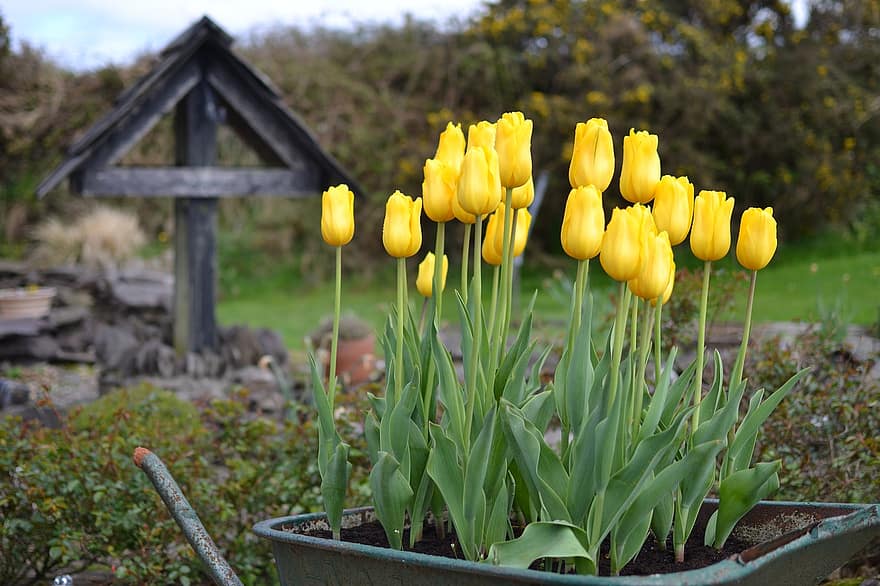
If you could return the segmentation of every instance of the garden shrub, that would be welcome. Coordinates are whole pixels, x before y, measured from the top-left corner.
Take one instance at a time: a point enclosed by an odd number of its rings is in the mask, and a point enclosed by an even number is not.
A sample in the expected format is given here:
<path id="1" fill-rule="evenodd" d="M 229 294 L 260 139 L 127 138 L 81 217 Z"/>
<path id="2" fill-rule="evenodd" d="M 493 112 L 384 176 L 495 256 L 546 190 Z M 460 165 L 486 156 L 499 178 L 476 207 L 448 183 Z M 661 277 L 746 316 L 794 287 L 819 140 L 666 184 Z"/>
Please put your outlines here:
<path id="1" fill-rule="evenodd" d="M 776 389 L 791 373 L 805 366 L 812 366 L 812 370 L 777 408 L 765 425 L 756 450 L 756 458 L 764 460 L 780 458 L 784 466 L 780 473 L 781 487 L 776 499 L 848 502 L 875 502 L 880 491 L 880 438 L 877 431 L 880 427 L 880 381 L 870 375 L 873 361 L 860 361 L 828 328 L 815 328 L 790 343 L 783 342 L 777 337 L 762 341 L 750 354 L 745 371 L 750 375 L 750 388 Z"/>
<path id="2" fill-rule="evenodd" d="M 170 393 L 147 386 L 115 392 L 63 419 L 61 429 L 51 429 L 9 418 L 0 427 L 0 584 L 42 584 L 61 571 L 74 573 L 93 566 L 109 567 L 123 584 L 208 584 L 207 575 L 145 475 L 134 466 L 131 459 L 134 446 L 145 445 L 161 456 L 227 559 L 246 584 L 268 584 L 277 580 L 269 545 L 251 534 L 251 526 L 260 519 L 322 508 L 317 488 L 319 481 L 313 455 L 316 451 L 314 430 L 302 411 L 295 412 L 294 422 L 279 423 L 248 413 L 246 392 L 213 403 L 202 412 Z M 364 502 L 365 466 L 357 466 L 353 473 L 353 502 Z"/>

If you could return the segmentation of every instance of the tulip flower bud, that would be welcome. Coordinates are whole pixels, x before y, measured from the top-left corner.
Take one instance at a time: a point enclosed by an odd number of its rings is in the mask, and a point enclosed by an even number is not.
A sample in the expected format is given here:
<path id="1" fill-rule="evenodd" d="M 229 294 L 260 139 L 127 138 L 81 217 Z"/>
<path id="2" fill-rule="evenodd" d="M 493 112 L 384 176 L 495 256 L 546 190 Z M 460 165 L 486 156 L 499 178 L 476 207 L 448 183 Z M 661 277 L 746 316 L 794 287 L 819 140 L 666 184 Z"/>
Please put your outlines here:
<path id="1" fill-rule="evenodd" d="M 534 200 L 534 186 L 532 178 L 530 176 L 528 180 L 525 184 L 512 189 L 511 198 L 511 204 L 513 209 L 528 208 Z"/>
<path id="2" fill-rule="evenodd" d="M 481 121 L 475 125 L 470 125 L 468 131 L 467 148 L 483 146 L 495 149 L 496 131 L 496 125 L 487 121 Z"/>
<path id="3" fill-rule="evenodd" d="M 690 238 L 690 247 L 696 257 L 705 261 L 713 261 L 721 259 L 728 253 L 730 246 L 730 223 L 734 202 L 733 198 L 727 198 L 724 192 L 702 190 L 695 199 L 693 223 Z"/>
<path id="4" fill-rule="evenodd" d="M 739 262 L 744 268 L 751 270 L 760 270 L 767 266 L 774 255 L 777 247 L 777 223 L 773 216 L 773 209 L 769 207 L 762 209 L 753 207 L 748 209 L 742 214 L 736 250 L 736 255 Z"/>
<path id="5" fill-rule="evenodd" d="M 431 220 L 438 223 L 450 221 L 455 217 L 452 203 L 457 193 L 457 174 L 453 168 L 441 160 L 429 159 L 425 161 L 424 172 L 424 180 L 422 184 L 424 211 Z"/>
<path id="6" fill-rule="evenodd" d="M 501 232 L 503 209 L 503 205 L 494 213 L 490 215 L 486 224 L 485 234 L 481 250 L 482 257 L 485 262 L 494 266 L 500 266 L 502 263 L 502 245 L 495 245 L 498 240 L 498 236 Z"/>
<path id="7" fill-rule="evenodd" d="M 656 189 L 653 210 L 653 216 L 658 229 L 668 231 L 671 245 L 676 245 L 684 241 L 690 229 L 692 220 L 694 193 L 694 188 L 686 176 L 676 178 L 666 174 L 661 179 Z"/>
<path id="8" fill-rule="evenodd" d="M 515 232 L 511 232 L 513 240 L 513 256 L 518 256 L 522 254 L 526 247 L 526 242 L 529 236 L 529 228 L 532 224 L 532 216 L 526 208 L 521 208 L 515 211 L 516 215 L 516 226 L 512 227 Z M 494 220 L 498 224 L 497 231 L 493 232 L 495 239 L 495 249 L 499 251 L 504 251 L 504 204 L 501 203 L 489 219 L 490 223 Z"/>
<path id="9" fill-rule="evenodd" d="M 654 236 L 656 236 L 659 232 L 650 209 L 649 207 L 639 204 L 635 204 L 627 208 L 628 213 L 634 216 L 637 220 L 639 228 L 639 234 L 648 234 Z"/>
<path id="10" fill-rule="evenodd" d="M 453 200 L 453 211 L 455 216 L 457 220 L 463 224 L 474 224 L 476 221 L 476 216 L 465 211 L 461 206 L 457 195 Z"/>
<path id="11" fill-rule="evenodd" d="M 578 260 L 588 260 L 599 254 L 603 239 L 605 224 L 605 219 L 601 195 L 597 187 L 591 184 L 586 186 L 581 186 L 571 190 L 566 203 L 561 233 L 561 241 L 564 251 L 571 257 Z"/>
<path id="12" fill-rule="evenodd" d="M 499 175 L 499 163 L 497 154 L 493 148 L 482 146 L 468 148 L 462 166 L 457 192 L 458 202 L 465 211 L 475 215 L 482 215 L 492 212 L 498 205 L 501 200 L 501 185 Z"/>
<path id="13" fill-rule="evenodd" d="M 601 118 L 593 118 L 584 123 L 578 123 L 576 127 L 574 143 L 569 172 L 569 178 L 572 188 L 589 185 L 594 185 L 600 192 L 604 192 L 610 183 L 614 173 L 615 163 L 613 141 L 606 120 Z"/>
<path id="14" fill-rule="evenodd" d="M 615 208 L 603 238 L 599 255 L 600 263 L 607 274 L 617 281 L 624 282 L 634 279 L 639 275 L 641 268 L 641 241 L 640 219 L 637 213 L 633 213 L 631 208 L 621 209 Z"/>
<path id="15" fill-rule="evenodd" d="M 453 169 L 457 179 L 464 156 L 465 150 L 465 140 L 464 135 L 461 129 L 461 124 L 454 125 L 449 121 L 446 128 L 440 135 L 437 149 L 434 158 L 444 162 Z"/>
<path id="16" fill-rule="evenodd" d="M 414 199 L 396 190 L 387 200 L 383 229 L 383 245 L 390 256 L 398 258 L 407 258 L 417 253 L 421 246 L 422 238 L 420 220 L 422 205 L 421 198 Z"/>
<path id="17" fill-rule="evenodd" d="M 354 195 L 346 184 L 340 184 L 323 192 L 322 199 L 321 233 L 325 242 L 332 246 L 342 246 L 351 241 L 354 233 L 354 224 L 353 205 Z"/>
<path id="18" fill-rule="evenodd" d="M 435 265 L 435 256 L 433 252 L 428 252 L 426 256 L 418 266 L 418 273 L 416 283 L 417 289 L 422 296 L 430 298 L 432 296 Z M 445 288 L 446 278 L 448 270 L 448 258 L 444 253 L 442 261 L 441 273 L 440 277 L 441 293 Z"/>
<path id="19" fill-rule="evenodd" d="M 514 188 L 524 185 L 531 177 L 532 168 L 531 149 L 531 139 L 533 124 L 532 120 L 526 120 L 521 112 L 504 113 L 496 124 L 495 149 L 499 157 L 501 185 L 506 188 Z"/>
<path id="20" fill-rule="evenodd" d="M 670 273 L 668 282 L 667 286 L 660 301 L 661 305 L 665 305 L 669 300 L 673 291 L 675 282 L 676 266 L 674 261 L 673 261 L 670 268 Z M 651 299 L 651 306 L 656 306 L 657 299 Z"/>
<path id="21" fill-rule="evenodd" d="M 630 290 L 640 298 L 648 300 L 661 298 L 668 286 L 673 259 L 673 254 L 667 231 L 664 231 L 655 236 L 645 232 L 642 236 L 641 251 L 641 270 L 636 278 L 628 282 Z"/>
<path id="22" fill-rule="evenodd" d="M 653 197 L 661 176 L 660 158 L 658 152 L 658 137 L 645 131 L 635 132 L 632 128 L 629 135 L 624 138 L 624 149 L 620 183 L 620 193 L 627 200 L 634 203 L 649 203 Z"/>

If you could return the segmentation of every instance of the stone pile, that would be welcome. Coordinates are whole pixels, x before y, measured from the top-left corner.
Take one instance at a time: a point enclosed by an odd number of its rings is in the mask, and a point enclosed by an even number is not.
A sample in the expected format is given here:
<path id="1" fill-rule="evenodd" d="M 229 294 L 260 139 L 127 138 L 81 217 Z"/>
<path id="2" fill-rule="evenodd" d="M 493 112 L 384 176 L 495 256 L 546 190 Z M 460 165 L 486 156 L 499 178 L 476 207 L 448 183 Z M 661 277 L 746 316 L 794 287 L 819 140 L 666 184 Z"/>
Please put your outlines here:
<path id="1" fill-rule="evenodd" d="M 18 263 L 0 261 L 0 289 L 34 286 L 55 288 L 57 293 L 49 316 L 38 319 L 0 319 L 0 363 L 29 363 L 36 362 L 89 363 L 98 366 L 100 389 L 104 391 L 142 377 L 157 379 L 216 379 L 235 381 L 243 379 L 242 371 L 250 373 L 263 355 L 271 355 L 280 366 L 288 363 L 287 351 L 280 336 L 272 330 L 233 326 L 220 328 L 220 343 L 216 351 L 206 351 L 179 356 L 173 350 L 171 308 L 173 278 L 166 273 L 144 269 L 126 269 L 110 272 L 100 272 L 82 267 L 69 267 L 38 271 Z M 4 396 L 4 401 L 11 402 L 13 398 Z"/>

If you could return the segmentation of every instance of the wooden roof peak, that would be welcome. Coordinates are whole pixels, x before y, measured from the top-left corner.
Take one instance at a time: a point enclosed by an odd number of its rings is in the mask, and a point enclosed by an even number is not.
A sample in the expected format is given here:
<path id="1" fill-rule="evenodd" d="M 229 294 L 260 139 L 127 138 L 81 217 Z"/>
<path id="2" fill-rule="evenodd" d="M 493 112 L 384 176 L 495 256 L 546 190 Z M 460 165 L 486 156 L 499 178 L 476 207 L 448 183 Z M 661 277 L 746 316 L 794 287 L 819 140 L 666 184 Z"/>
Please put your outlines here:
<path id="1" fill-rule="evenodd" d="M 42 180 L 35 193 L 41 198 L 69 176 L 74 193 L 105 195 L 110 194 L 90 192 L 90 178 L 108 171 L 165 116 L 198 87 L 211 95 L 210 105 L 226 109 L 228 123 L 266 162 L 308 176 L 304 181 L 272 182 L 273 186 L 285 186 L 293 191 L 274 194 L 299 196 L 310 190 L 318 190 L 336 183 L 346 183 L 357 193 L 363 193 L 357 183 L 330 154 L 323 150 L 310 130 L 284 103 L 280 92 L 264 75 L 242 59 L 231 48 L 234 38 L 207 16 L 203 16 L 171 41 L 158 55 L 151 70 L 119 95 L 112 108 L 69 146 L 64 160 Z M 261 193 L 259 188 L 248 193 Z"/>

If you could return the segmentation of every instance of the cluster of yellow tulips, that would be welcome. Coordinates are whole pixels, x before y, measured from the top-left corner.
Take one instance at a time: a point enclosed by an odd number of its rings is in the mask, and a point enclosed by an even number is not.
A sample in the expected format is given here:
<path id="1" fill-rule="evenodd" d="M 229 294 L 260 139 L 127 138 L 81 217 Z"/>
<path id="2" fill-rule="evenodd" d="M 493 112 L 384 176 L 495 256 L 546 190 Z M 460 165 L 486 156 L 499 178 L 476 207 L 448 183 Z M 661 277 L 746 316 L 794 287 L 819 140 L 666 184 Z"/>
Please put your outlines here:
<path id="1" fill-rule="evenodd" d="M 662 176 L 657 135 L 632 129 L 624 138 L 619 192 L 632 205 L 613 209 L 608 224 L 602 196 L 611 184 L 616 167 L 613 139 L 605 120 L 597 117 L 576 125 L 569 174 L 570 187 L 560 235 L 563 251 L 577 262 L 569 332 L 554 382 L 543 390 L 532 376 L 527 389 L 524 370 L 534 346 L 529 343 L 530 313 L 523 321 L 515 345 L 507 352 L 513 282 L 512 260 L 523 253 L 533 218 L 528 209 L 534 199 L 531 148 L 533 124 L 520 111 L 469 126 L 466 140 L 460 124 L 449 123 L 440 136 L 435 155 L 425 162 L 421 198 L 396 191 L 387 199 L 382 236 L 385 251 L 397 260 L 397 303 L 385 335 L 388 369 L 385 397 L 373 397 L 365 427 L 373 468 L 370 481 L 376 510 L 393 547 L 399 547 L 405 516 L 413 522 L 412 540 L 418 539 L 427 507 L 444 500 L 467 558 L 485 558 L 488 546 L 505 538 L 506 508 L 514 490 L 528 490 L 541 519 L 546 498 L 557 504 L 553 516 L 577 524 L 587 571 L 594 571 L 599 544 L 609 533 L 615 546 L 611 564 L 618 568 L 634 555 L 631 547 L 647 534 L 645 519 L 622 516 L 633 502 L 606 492 L 614 475 L 637 469 L 653 478 L 643 443 L 654 442 L 668 452 L 667 464 L 678 460 L 676 483 L 699 485 L 652 505 L 641 499 L 640 507 L 658 507 L 650 528 L 664 541 L 672 526 L 676 555 L 680 557 L 696 516 L 694 507 L 711 488 L 716 454 L 736 437 L 735 418 L 743 390 L 742 371 L 749 334 L 756 275 L 777 251 L 776 225 L 771 208 L 750 208 L 742 214 L 735 256 L 752 275 L 742 345 L 722 401 L 720 364 L 716 366 L 715 398 L 702 409 L 706 314 L 711 265 L 729 253 L 734 200 L 721 191 L 696 191 L 687 177 Z M 337 536 L 348 472 L 348 447 L 332 425 L 341 288 L 341 250 L 354 235 L 354 194 L 341 184 L 323 192 L 322 237 L 336 249 L 336 294 L 329 383 L 327 389 L 314 373 L 319 421 L 319 468 L 328 518 Z M 678 387 L 693 388 L 690 397 L 662 408 L 665 393 L 648 393 L 645 372 L 651 345 L 654 349 L 656 388 L 669 384 L 674 354 L 664 370 L 660 354 L 661 310 L 674 291 L 676 265 L 672 248 L 688 239 L 692 253 L 705 262 L 695 365 Z M 445 225 L 455 219 L 464 225 L 459 296 L 466 381 L 457 381 L 449 354 L 436 337 L 449 264 L 445 251 Z M 745 503 L 772 485 L 776 467 L 750 468 L 749 434 L 757 429 L 750 425 L 717 476 L 723 489 L 727 477 L 738 497 L 723 500 L 713 542 L 723 542 Z M 594 371 L 587 291 L 590 260 L 598 256 L 603 270 L 619 284 L 618 306 L 601 378 Z M 597 425 L 614 430 L 610 452 L 591 456 L 605 462 L 588 468 L 602 474 L 591 487 L 570 488 L 567 498 L 548 482 L 516 487 L 506 481 L 506 467 L 516 461 L 522 472 L 556 470 L 561 476 L 578 473 L 588 453 L 572 451 L 590 443 Z M 417 333 L 408 307 L 406 260 L 422 249 L 422 210 L 436 225 L 436 242 L 419 266 L 416 288 L 433 303 L 433 319 Z M 562 428 L 560 452 L 531 449 L 543 441 L 538 406 L 553 402 Z M 476 450 L 497 450 L 482 466 L 486 484 L 463 487 L 466 467 L 472 475 Z M 481 272 L 484 263 L 493 269 L 491 304 L 484 316 Z M 476 499 L 498 515 L 477 518 L 465 513 Z M 628 360 L 621 362 L 630 309 L 632 313 Z M 690 417 L 690 439 L 682 445 L 678 432 Z M 657 482 L 673 484 L 673 475 L 657 470 Z M 504 427 L 510 450 L 498 440 Z M 670 418 L 658 432 L 661 411 Z M 721 428 L 722 405 L 730 426 Z M 432 491 L 439 491 L 443 499 L 431 501 Z M 516 444 L 531 433 L 531 444 Z M 596 415 L 585 420 L 588 407 Z M 574 531 L 571 525 L 553 531 Z M 473 266 L 468 267 L 473 242 Z"/>
<path id="2" fill-rule="evenodd" d="M 620 193 L 633 206 L 614 209 L 606 229 L 602 195 L 611 183 L 615 168 L 613 141 L 605 119 L 596 118 L 577 124 L 569 174 L 572 189 L 567 199 L 561 233 L 562 249 L 572 258 L 583 262 L 598 256 L 604 271 L 616 281 L 626 282 L 634 295 L 646 300 L 667 302 L 672 292 L 675 270 L 672 247 L 684 241 L 690 232 L 690 246 L 695 256 L 705 261 L 716 261 L 726 256 L 731 242 L 730 224 L 734 201 L 721 191 L 702 191 L 694 198 L 694 187 L 687 177 L 661 176 L 657 135 L 633 130 L 624 138 Z M 483 121 L 469 127 L 467 143 L 460 125 L 449 124 L 441 134 L 435 156 L 425 162 L 421 199 L 395 191 L 387 200 L 382 237 L 385 250 L 394 258 L 408 258 L 418 253 L 422 245 L 421 212 L 441 227 L 455 219 L 469 227 L 488 214 L 481 256 L 488 265 L 499 266 L 503 258 L 504 226 L 517 226 L 513 254 L 518 257 L 524 251 L 531 221 L 528 209 L 534 198 L 530 150 L 532 123 L 519 112 L 505 114 L 496 124 Z M 776 250 L 776 224 L 771 209 L 750 208 L 743 214 L 736 254 L 740 264 L 751 271 L 767 266 Z M 323 195 L 322 236 L 329 245 L 339 247 L 349 243 L 354 233 L 353 194 L 345 184 L 329 188 Z M 425 297 L 433 295 L 434 254 L 429 252 L 419 268 L 418 290 Z M 511 206 L 517 220 L 504 224 L 503 188 L 512 188 Z M 440 284 L 444 288 L 448 261 L 445 256 Z"/>

